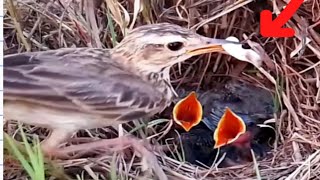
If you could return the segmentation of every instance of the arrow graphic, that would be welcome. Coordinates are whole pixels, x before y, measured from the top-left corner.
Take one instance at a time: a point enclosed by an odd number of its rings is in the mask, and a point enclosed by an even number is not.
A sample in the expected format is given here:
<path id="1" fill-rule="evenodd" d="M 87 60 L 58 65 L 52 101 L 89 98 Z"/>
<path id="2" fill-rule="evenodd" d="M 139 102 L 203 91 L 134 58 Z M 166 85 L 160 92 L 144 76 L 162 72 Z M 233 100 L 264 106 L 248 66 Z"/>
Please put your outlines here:
<path id="1" fill-rule="evenodd" d="M 303 2 L 303 0 L 291 0 L 287 5 L 283 11 L 279 14 L 280 15 L 273 20 L 272 19 L 272 12 L 268 10 L 263 10 L 260 14 L 260 32 L 262 36 L 267 37 L 290 37 L 294 36 L 295 32 L 294 29 L 290 28 L 282 28 L 282 27 L 293 15 L 296 12 Z"/>

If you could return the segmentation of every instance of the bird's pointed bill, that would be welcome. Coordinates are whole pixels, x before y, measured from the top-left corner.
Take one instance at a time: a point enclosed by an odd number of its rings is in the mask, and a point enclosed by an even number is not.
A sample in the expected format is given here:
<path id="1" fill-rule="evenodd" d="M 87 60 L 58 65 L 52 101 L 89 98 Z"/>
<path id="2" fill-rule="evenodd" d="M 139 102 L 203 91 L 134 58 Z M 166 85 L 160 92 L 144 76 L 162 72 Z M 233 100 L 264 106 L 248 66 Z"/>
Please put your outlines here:
<path id="1" fill-rule="evenodd" d="M 194 56 L 203 54 L 207 53 L 218 52 L 226 52 L 222 45 L 229 44 L 234 44 L 242 45 L 238 42 L 230 41 L 222 39 L 215 39 L 211 38 L 203 37 L 203 45 L 191 48 L 187 51 L 187 54 Z"/>
<path id="2" fill-rule="evenodd" d="M 181 100 L 174 106 L 173 113 L 173 120 L 179 125 L 186 131 L 188 131 L 193 127 L 200 123 L 202 116 L 203 112 L 201 103 L 198 100 L 195 92 L 191 92 L 188 96 Z"/>
<path id="3" fill-rule="evenodd" d="M 205 46 L 193 49 L 188 51 L 187 53 L 193 56 L 209 53 L 216 52 L 224 52 L 224 50 L 221 45 L 207 45 L 209 46 Z"/>
<path id="4" fill-rule="evenodd" d="M 229 37 L 226 39 L 219 39 L 209 38 L 203 37 L 204 44 L 200 46 L 191 48 L 187 52 L 187 54 L 194 56 L 204 54 L 206 53 L 219 52 L 223 53 L 228 54 L 239 60 L 248 62 L 256 66 L 256 67 L 260 67 L 262 63 L 262 57 L 258 53 L 251 49 L 246 49 L 242 47 L 242 43 L 235 37 Z"/>
<path id="5" fill-rule="evenodd" d="M 224 114 L 220 120 L 214 134 L 215 145 L 214 148 L 219 148 L 225 145 L 232 143 L 237 140 L 240 136 L 246 132 L 246 126 L 242 118 L 238 116 L 228 108 L 226 108 L 226 110 Z"/>

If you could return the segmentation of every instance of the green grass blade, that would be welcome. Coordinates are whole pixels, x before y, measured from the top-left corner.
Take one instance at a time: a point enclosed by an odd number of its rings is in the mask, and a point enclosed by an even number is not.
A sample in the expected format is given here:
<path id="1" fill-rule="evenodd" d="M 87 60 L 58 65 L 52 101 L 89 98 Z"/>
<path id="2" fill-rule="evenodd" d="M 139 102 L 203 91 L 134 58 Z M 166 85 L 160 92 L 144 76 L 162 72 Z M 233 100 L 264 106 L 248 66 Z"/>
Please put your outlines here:
<path id="1" fill-rule="evenodd" d="M 114 48 L 117 44 L 116 35 L 117 37 L 113 23 L 113 21 L 111 17 L 111 15 L 109 9 L 107 11 L 107 17 L 108 23 L 107 21 L 107 26 L 110 32 L 112 40 L 112 44 Z"/>
<path id="2" fill-rule="evenodd" d="M 45 178 L 45 169 L 44 158 L 40 147 L 40 143 L 38 138 L 36 138 L 31 145 L 29 144 L 26 136 L 21 125 L 19 123 L 19 128 L 23 142 L 23 149 L 18 147 L 19 146 L 14 139 L 9 136 L 9 135 L 5 134 L 5 138 L 7 145 L 6 147 L 9 151 L 11 153 L 19 160 L 21 164 L 24 169 L 28 174 L 32 180 L 44 180 Z"/>
<path id="3" fill-rule="evenodd" d="M 15 145 L 15 140 L 5 133 L 4 135 L 5 141 L 5 148 L 9 150 L 20 162 L 22 166 L 31 178 L 34 179 L 34 171 L 30 164 L 29 163 L 25 158 L 19 149 L 18 150 L 16 143 Z"/>
<path id="4" fill-rule="evenodd" d="M 19 125 L 19 129 L 21 133 L 22 139 L 24 143 L 24 147 L 26 148 L 27 154 L 29 158 L 31 165 L 33 169 L 33 174 L 34 172 L 33 176 L 35 176 L 31 179 L 37 179 L 36 176 L 37 173 L 35 168 L 37 165 L 37 158 L 32 149 L 32 148 L 28 142 L 27 138 L 24 132 L 23 133 L 23 129 L 20 123 Z"/>
<path id="5" fill-rule="evenodd" d="M 44 180 L 45 176 L 45 166 L 44 159 L 42 151 L 40 144 L 40 142 L 38 138 L 36 138 L 35 147 L 35 151 L 37 156 L 38 154 L 37 158 L 38 160 L 37 165 L 38 163 L 38 168 L 36 168 L 40 170 L 36 171 L 37 173 L 38 171 L 38 177 L 42 179 L 43 178 Z"/>

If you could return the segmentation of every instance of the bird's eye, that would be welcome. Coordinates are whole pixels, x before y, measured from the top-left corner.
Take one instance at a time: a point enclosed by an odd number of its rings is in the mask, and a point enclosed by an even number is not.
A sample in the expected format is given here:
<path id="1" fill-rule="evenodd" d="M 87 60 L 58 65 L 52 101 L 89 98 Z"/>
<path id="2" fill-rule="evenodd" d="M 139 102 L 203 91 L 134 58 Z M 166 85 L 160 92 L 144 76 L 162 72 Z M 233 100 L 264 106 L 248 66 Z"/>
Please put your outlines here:
<path id="1" fill-rule="evenodd" d="M 242 48 L 245 49 L 250 49 L 252 48 L 248 45 L 250 44 L 244 43 L 246 44 L 242 44 Z"/>
<path id="2" fill-rule="evenodd" d="M 181 42 L 171 42 L 173 43 L 168 43 L 167 48 L 168 46 L 168 50 L 169 49 L 172 51 L 176 51 L 180 50 L 183 46 L 183 43 Z"/>

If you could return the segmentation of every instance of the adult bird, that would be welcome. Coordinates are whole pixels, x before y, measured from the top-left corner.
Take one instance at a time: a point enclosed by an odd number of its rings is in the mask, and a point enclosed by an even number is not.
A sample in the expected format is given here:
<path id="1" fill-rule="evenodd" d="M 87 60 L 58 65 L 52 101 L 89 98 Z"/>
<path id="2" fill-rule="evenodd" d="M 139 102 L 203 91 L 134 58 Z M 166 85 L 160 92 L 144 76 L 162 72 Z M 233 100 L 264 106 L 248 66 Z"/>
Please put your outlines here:
<path id="1" fill-rule="evenodd" d="M 171 66 L 184 61 L 192 56 L 214 52 L 225 52 L 223 46 L 241 46 L 240 43 L 225 40 L 208 38 L 200 35 L 188 29 L 170 23 L 158 23 L 160 24 L 144 25 L 137 28 L 128 33 L 120 43 L 112 49 L 82 48 L 68 48 L 38 52 L 27 52 L 4 56 L 4 115 L 6 119 L 11 119 L 34 125 L 48 128 L 52 130 L 51 134 L 41 145 L 46 154 L 53 154 L 57 151 L 59 144 L 67 140 L 76 130 L 115 125 L 138 119 L 148 118 L 161 111 L 170 104 L 175 94 L 170 82 L 169 71 Z M 253 53 L 246 51 L 238 51 L 241 56 Z"/>
<path id="2" fill-rule="evenodd" d="M 269 142 L 275 138 L 275 132 L 272 126 L 265 125 L 264 121 L 272 118 L 274 113 L 273 100 L 272 94 L 268 91 L 250 84 L 237 81 L 230 81 L 224 85 L 218 85 L 214 88 L 208 91 L 203 91 L 198 93 L 198 98 L 193 91 L 186 97 L 180 100 L 175 106 L 173 112 L 173 119 L 180 125 L 188 124 L 188 127 L 193 126 L 188 131 L 181 134 L 181 141 L 185 150 L 186 160 L 192 163 L 198 161 L 210 166 L 214 161 L 219 149 L 221 154 L 226 153 L 226 157 L 221 165 L 225 166 L 252 161 L 252 157 L 250 149 L 252 148 L 256 155 L 263 158 L 269 149 Z M 180 92 L 186 94 L 189 92 Z"/>

